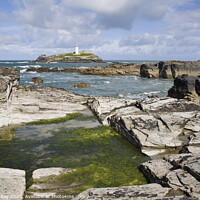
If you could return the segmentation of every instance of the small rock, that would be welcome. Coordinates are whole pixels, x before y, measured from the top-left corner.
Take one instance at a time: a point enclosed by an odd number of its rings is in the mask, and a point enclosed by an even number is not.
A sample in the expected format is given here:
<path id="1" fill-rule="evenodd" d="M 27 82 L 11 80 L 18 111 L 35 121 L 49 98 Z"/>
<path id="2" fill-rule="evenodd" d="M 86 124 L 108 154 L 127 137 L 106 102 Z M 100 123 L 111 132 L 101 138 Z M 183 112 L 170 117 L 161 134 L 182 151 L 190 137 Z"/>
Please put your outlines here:
<path id="1" fill-rule="evenodd" d="M 43 83 L 43 79 L 35 77 L 33 77 L 32 80 L 32 82 L 37 83 Z"/>
<path id="2" fill-rule="evenodd" d="M 84 83 L 77 83 L 73 86 L 76 88 L 81 88 L 90 87 L 90 84 Z"/>

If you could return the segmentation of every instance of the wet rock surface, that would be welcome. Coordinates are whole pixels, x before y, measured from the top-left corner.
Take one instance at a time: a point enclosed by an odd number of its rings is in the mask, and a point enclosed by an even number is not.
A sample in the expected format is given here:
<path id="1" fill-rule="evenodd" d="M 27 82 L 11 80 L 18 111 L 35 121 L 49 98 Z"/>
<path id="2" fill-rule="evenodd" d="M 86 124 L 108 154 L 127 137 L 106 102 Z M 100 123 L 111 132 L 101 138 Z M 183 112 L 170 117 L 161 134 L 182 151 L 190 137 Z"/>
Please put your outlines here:
<path id="1" fill-rule="evenodd" d="M 28 189 L 25 194 L 25 200 L 28 199 L 34 200 L 35 199 L 55 199 L 57 198 L 66 200 L 71 199 L 75 196 L 73 195 L 65 195 L 66 192 L 76 187 L 76 185 L 70 186 L 62 184 L 57 178 L 61 175 L 68 173 L 70 173 L 74 171 L 73 169 L 59 168 L 43 168 L 33 171 L 32 177 L 33 183 Z"/>

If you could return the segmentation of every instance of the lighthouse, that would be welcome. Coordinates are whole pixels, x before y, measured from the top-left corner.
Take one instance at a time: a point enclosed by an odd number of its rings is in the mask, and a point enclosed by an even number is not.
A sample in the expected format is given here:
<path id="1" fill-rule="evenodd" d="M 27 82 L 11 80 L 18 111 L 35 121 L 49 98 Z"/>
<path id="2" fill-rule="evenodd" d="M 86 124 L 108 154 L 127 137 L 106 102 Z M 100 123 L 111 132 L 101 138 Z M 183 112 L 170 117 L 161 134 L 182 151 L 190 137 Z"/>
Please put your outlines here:
<path id="1" fill-rule="evenodd" d="M 79 48 L 77 44 L 76 43 L 75 50 L 75 54 L 78 55 L 79 53 Z"/>

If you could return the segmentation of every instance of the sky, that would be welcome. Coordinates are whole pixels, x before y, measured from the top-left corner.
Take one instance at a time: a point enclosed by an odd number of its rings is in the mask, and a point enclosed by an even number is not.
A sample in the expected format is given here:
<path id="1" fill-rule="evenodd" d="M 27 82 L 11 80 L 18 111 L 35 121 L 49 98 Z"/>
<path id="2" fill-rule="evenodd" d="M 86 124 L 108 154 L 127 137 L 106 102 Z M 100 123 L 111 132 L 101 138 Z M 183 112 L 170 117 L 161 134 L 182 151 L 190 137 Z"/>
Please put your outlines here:
<path id="1" fill-rule="evenodd" d="M 106 60 L 196 60 L 200 60 L 200 0 L 100 0 L 0 0 L 0 60 L 34 60 L 41 54 L 52 55 L 56 53 L 73 52 L 76 44 L 78 44 L 80 50 L 86 50 L 92 52 Z"/>

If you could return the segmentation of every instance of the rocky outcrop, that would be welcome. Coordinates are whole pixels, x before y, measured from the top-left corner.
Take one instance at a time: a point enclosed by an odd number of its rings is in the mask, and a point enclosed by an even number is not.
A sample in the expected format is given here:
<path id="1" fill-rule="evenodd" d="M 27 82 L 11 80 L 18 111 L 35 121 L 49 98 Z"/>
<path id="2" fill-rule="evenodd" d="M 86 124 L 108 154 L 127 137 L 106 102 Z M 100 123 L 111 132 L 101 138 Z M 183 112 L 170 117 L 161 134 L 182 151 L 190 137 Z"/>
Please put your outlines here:
<path id="1" fill-rule="evenodd" d="M 12 100 L 6 108 L 1 108 L 0 113 L 0 127 L 15 124 L 25 123 L 42 119 L 51 119 L 61 117 L 65 117 L 67 113 L 81 112 L 88 108 L 84 105 L 87 101 L 88 97 L 79 95 L 75 95 L 74 93 L 65 91 L 64 89 L 60 89 L 47 87 L 43 87 L 34 85 L 31 86 L 19 85 L 17 89 L 13 95 Z"/>
<path id="2" fill-rule="evenodd" d="M 98 62 L 100 63 L 104 61 L 99 57 L 91 53 L 84 51 L 83 51 L 79 54 L 77 55 L 73 53 L 68 53 L 56 54 L 51 56 L 47 56 L 44 54 L 40 55 L 35 61 L 37 63 L 49 63 L 53 62 L 64 63 L 83 63 Z"/>
<path id="3" fill-rule="evenodd" d="M 20 71 L 16 69 L 7 67 L 0 67 L 0 100 L 0 104 L 5 103 L 11 98 L 12 94 L 12 92 L 16 89 L 19 84 L 20 76 Z"/>
<path id="4" fill-rule="evenodd" d="M 74 87 L 77 88 L 81 88 L 90 87 L 90 84 L 88 83 L 79 83 L 81 82 L 74 84 Z"/>
<path id="5" fill-rule="evenodd" d="M 186 194 L 188 196 L 193 197 L 199 199 L 200 197 L 200 158 L 199 154 L 175 154 L 173 155 L 169 155 L 162 158 L 163 159 L 153 160 L 149 161 L 140 165 L 140 169 L 142 172 L 146 177 L 149 182 L 162 184 L 161 185 L 163 186 L 172 188 L 172 189 L 176 195 Z"/>
<path id="6" fill-rule="evenodd" d="M 200 106 L 192 102 L 189 102 L 185 100 L 179 100 L 171 98 L 147 98 L 147 99 L 138 101 L 121 99 L 119 100 L 111 98 L 96 97 L 96 98 L 89 100 L 88 104 L 93 111 L 103 123 L 111 126 L 119 133 L 129 140 L 133 144 L 140 148 L 143 153 L 149 156 L 152 156 L 171 151 L 175 152 L 181 149 L 185 145 L 192 145 L 190 142 L 194 136 L 195 138 L 200 136 L 195 134 L 200 131 Z M 198 141 L 198 138 L 195 139 Z"/>
<path id="7" fill-rule="evenodd" d="M 200 77 L 190 76 L 187 74 L 182 74 L 184 75 L 179 76 L 176 78 L 175 78 L 173 87 L 169 89 L 168 94 L 169 98 L 170 97 L 181 99 L 186 99 L 194 102 L 198 104 L 200 103 Z"/>
<path id="8" fill-rule="evenodd" d="M 142 64 L 141 67 L 140 74 L 142 77 L 153 78 L 159 78 L 170 79 L 178 77 L 178 76 L 183 74 L 196 75 L 200 75 L 200 61 L 195 61 L 197 62 L 191 61 L 175 61 L 171 60 L 173 61 L 166 61 L 164 62 L 162 61 L 158 63 L 153 64 Z"/>
<path id="9" fill-rule="evenodd" d="M 154 199 L 160 199 L 165 197 L 170 191 L 170 189 L 165 187 L 165 188 L 158 184 L 146 184 L 148 185 L 134 186 L 107 188 L 95 188 L 89 189 L 85 191 L 80 194 L 75 198 L 72 200 L 95 200 L 99 199 L 108 200 L 112 199 L 115 200 L 129 200 Z"/>
<path id="10" fill-rule="evenodd" d="M 23 198 L 26 187 L 25 172 L 24 170 L 11 169 L 7 168 L 0 168 L 0 199 L 4 200 L 5 199 L 22 200 Z"/>
<path id="11" fill-rule="evenodd" d="M 160 62 L 159 65 L 159 77 L 162 78 L 174 78 L 178 76 L 183 74 L 187 74 L 195 76 L 200 75 L 200 61 L 168 61 L 164 62 Z"/>
<path id="12" fill-rule="evenodd" d="M 158 64 L 156 63 L 144 63 L 146 64 L 142 64 L 140 68 L 140 74 L 142 77 L 151 78 L 159 78 L 159 71 Z"/>

